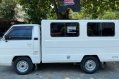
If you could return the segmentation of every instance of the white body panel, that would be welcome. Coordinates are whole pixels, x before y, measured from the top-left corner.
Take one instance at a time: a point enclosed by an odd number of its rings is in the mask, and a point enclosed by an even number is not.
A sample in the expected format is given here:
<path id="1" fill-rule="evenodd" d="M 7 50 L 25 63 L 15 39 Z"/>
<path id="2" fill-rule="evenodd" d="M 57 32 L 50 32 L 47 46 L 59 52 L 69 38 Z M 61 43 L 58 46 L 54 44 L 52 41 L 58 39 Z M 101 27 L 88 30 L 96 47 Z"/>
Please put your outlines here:
<path id="1" fill-rule="evenodd" d="M 119 33 L 118 28 L 119 30 L 118 24 L 119 26 L 119 21 L 117 20 L 56 20 L 44 20 L 46 21 L 42 21 L 42 61 L 43 63 L 56 62 L 56 63 L 61 62 L 81 62 L 82 58 L 86 55 L 97 55 L 102 62 L 107 61 L 119 61 Z M 80 25 L 80 33 L 79 37 L 51 37 L 50 30 L 50 24 L 53 22 L 78 22 Z M 87 34 L 87 23 L 89 22 L 114 22 L 115 24 L 115 36 L 113 37 L 88 37 Z M 45 32 L 44 30 L 45 28 Z"/>
<path id="2" fill-rule="evenodd" d="M 1 40 L 0 43 L 0 65 L 6 65 L 8 66 L 12 64 L 12 61 L 15 56 L 29 56 L 31 59 L 33 63 L 37 64 L 41 62 L 44 63 L 56 63 L 77 62 L 81 62 L 82 58 L 86 55 L 97 55 L 99 58 L 101 62 L 115 61 L 119 61 L 119 24 L 119 20 L 43 20 L 41 24 L 41 27 L 39 25 L 33 24 L 25 24 L 15 25 L 11 27 Z M 52 22 L 66 22 L 70 23 L 71 22 L 75 22 L 79 23 L 80 27 L 79 31 L 80 35 L 77 37 L 52 37 L 50 33 L 50 26 Z M 111 37 L 88 37 L 87 34 L 87 23 L 89 22 L 111 22 L 115 23 L 115 36 Z M 8 42 L 6 42 L 4 38 L 7 33 L 9 33 L 10 29 L 16 26 L 33 26 L 32 36 L 32 40 L 8 40 Z M 33 40 L 36 38 L 38 38 L 38 40 Z M 40 29 L 40 27 L 41 28 L 41 32 Z"/>
<path id="3" fill-rule="evenodd" d="M 31 59 L 33 63 L 39 63 L 41 62 L 40 57 L 41 59 L 40 54 L 40 48 L 39 50 L 40 46 L 40 41 L 38 40 L 35 40 L 34 42 L 33 38 L 35 38 L 37 34 L 37 38 L 39 39 L 40 37 L 40 32 L 39 25 L 26 24 L 24 25 L 18 25 L 12 26 L 5 35 L 12 29 L 12 27 L 17 27 L 15 26 L 19 27 L 26 26 L 32 26 L 36 28 L 33 28 L 32 34 L 32 38 L 31 40 L 7 40 L 7 43 L 4 38 L 4 36 L 2 40 L 1 38 L 0 45 L 0 65 L 7 65 L 5 66 L 11 65 L 14 57 L 17 56 L 29 56 Z M 34 31 L 35 30 L 37 31 Z"/>

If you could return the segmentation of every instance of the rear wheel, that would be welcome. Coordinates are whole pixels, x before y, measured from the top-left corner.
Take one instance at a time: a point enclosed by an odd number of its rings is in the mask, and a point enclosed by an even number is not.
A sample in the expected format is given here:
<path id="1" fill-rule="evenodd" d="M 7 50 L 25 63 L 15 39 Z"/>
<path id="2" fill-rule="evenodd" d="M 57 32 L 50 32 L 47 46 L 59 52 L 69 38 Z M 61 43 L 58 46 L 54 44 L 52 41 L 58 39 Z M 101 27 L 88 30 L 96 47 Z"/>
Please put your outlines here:
<path id="1" fill-rule="evenodd" d="M 29 58 L 25 57 L 21 57 L 17 58 L 14 62 L 14 68 L 16 72 L 17 73 L 21 75 L 24 75 L 30 73 L 33 69 L 33 64 L 31 60 Z"/>
<path id="2" fill-rule="evenodd" d="M 90 56 L 91 57 L 86 57 L 82 60 L 81 65 L 81 70 L 87 73 L 91 74 L 95 72 L 99 69 L 100 63 L 100 62 L 96 57 Z"/>

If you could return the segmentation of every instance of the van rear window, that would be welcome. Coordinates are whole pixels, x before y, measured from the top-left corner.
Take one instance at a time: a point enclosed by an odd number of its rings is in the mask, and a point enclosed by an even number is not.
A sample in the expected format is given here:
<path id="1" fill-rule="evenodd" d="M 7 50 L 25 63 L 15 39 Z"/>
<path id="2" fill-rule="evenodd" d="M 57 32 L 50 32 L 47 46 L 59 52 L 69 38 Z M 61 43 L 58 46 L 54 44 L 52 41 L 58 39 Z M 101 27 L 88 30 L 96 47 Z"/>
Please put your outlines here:
<path id="1" fill-rule="evenodd" d="M 91 22 L 87 24 L 87 35 L 91 37 L 94 36 L 95 37 L 100 36 L 98 37 L 107 36 L 114 36 L 115 34 L 115 24 L 111 22 L 107 23 L 109 22 L 100 22 L 102 23 L 98 22 L 97 23 L 95 22 Z"/>

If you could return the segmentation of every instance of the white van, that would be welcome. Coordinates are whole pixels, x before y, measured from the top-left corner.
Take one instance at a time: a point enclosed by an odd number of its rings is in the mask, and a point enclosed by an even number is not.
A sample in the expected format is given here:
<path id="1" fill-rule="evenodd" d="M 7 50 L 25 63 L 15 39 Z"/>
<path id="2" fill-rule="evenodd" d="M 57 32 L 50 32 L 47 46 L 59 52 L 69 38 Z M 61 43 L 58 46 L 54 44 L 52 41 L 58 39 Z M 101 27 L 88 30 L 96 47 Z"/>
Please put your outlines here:
<path id="1" fill-rule="evenodd" d="M 27 74 L 31 72 L 35 66 L 34 65 L 42 63 L 80 63 L 81 70 L 87 73 L 92 73 L 96 72 L 99 68 L 101 63 L 104 62 L 119 61 L 119 20 L 44 20 L 41 22 L 41 26 L 36 24 L 24 24 L 14 25 L 7 31 L 3 37 L 0 42 L 0 65 L 6 66 L 10 66 L 12 65 L 17 73 L 22 75 Z"/>

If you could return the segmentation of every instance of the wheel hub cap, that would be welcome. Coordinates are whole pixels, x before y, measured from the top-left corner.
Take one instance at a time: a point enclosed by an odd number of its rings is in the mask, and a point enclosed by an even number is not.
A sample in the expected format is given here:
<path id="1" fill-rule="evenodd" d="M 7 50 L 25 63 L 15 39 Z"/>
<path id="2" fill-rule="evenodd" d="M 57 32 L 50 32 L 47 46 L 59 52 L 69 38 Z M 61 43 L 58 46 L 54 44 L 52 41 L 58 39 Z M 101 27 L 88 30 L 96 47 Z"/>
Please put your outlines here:
<path id="1" fill-rule="evenodd" d="M 85 65 L 86 70 L 91 71 L 95 70 L 96 66 L 96 63 L 92 60 L 88 60 Z"/>
<path id="2" fill-rule="evenodd" d="M 17 70 L 21 72 L 26 72 L 27 71 L 29 67 L 27 62 L 25 61 L 19 61 L 17 64 Z"/>

